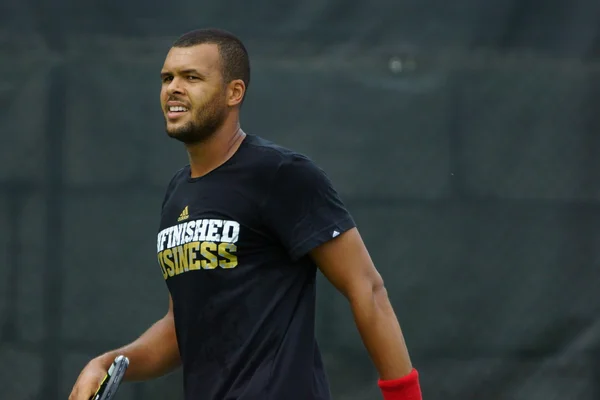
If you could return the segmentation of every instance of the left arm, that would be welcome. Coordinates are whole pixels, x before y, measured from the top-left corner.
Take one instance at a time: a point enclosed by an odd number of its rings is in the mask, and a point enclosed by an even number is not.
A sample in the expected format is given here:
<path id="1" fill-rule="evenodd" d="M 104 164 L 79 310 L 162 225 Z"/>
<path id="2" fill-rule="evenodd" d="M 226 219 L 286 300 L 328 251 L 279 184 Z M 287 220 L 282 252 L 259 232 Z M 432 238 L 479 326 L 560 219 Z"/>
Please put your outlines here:
<path id="1" fill-rule="evenodd" d="M 324 275 L 348 300 L 359 332 L 365 346 L 382 380 L 392 380 L 400 378 L 409 374 L 413 368 L 400 326 L 388 297 L 382 277 L 376 269 L 357 229 L 354 228 L 317 247 L 311 251 L 311 255 Z"/>
<path id="2" fill-rule="evenodd" d="M 326 174 L 305 156 L 296 154 L 284 156 L 269 181 L 268 190 L 263 201 L 262 214 L 264 220 L 281 242 L 293 261 L 309 254 L 329 281 L 348 299 L 362 340 L 380 376 L 378 383 L 386 400 L 422 400 L 417 371 L 412 366 L 403 335 L 387 295 L 382 279 L 373 264 L 352 218 Z"/>

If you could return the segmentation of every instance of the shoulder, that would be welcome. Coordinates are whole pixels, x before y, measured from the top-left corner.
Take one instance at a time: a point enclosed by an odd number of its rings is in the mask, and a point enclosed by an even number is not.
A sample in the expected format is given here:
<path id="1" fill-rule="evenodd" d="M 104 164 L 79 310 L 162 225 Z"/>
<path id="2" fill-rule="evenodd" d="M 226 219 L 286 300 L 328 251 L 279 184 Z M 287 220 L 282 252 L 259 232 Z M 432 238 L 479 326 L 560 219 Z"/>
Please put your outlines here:
<path id="1" fill-rule="evenodd" d="M 187 176 L 189 176 L 189 165 L 185 165 L 174 172 L 171 177 L 167 185 L 167 192 L 168 192 L 172 191 L 175 186 L 182 180 L 186 180 Z"/>
<path id="2" fill-rule="evenodd" d="M 247 144 L 259 155 L 256 169 L 263 192 L 267 194 L 266 198 L 274 201 L 291 202 L 302 202 L 323 195 L 335 193 L 334 185 L 326 173 L 310 156 L 297 151 L 254 136 Z"/>
<path id="3" fill-rule="evenodd" d="M 322 174 L 323 170 L 307 155 L 292 149 L 257 136 L 251 135 L 247 144 L 248 151 L 253 153 L 256 165 L 258 170 L 264 172 L 270 171 L 273 175 L 282 176 L 299 176 L 315 174 Z"/>
<path id="4" fill-rule="evenodd" d="M 167 201 L 171 198 L 175 188 L 181 181 L 186 179 L 187 174 L 189 174 L 189 165 L 185 165 L 187 166 L 182 167 L 174 172 L 171 177 L 166 186 L 165 192 L 164 194 L 161 208 L 165 208 L 164 207 Z"/>

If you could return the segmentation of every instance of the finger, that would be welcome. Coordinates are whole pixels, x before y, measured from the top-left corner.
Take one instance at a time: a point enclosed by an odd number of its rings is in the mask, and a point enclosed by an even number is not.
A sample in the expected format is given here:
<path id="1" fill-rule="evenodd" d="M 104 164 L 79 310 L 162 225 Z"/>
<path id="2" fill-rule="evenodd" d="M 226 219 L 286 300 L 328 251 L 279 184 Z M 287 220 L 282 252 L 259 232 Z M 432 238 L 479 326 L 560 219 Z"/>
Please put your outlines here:
<path id="1" fill-rule="evenodd" d="M 88 390 L 82 390 L 81 386 L 76 386 L 78 387 L 74 388 L 69 399 L 70 400 L 89 400 L 90 398 L 93 394 L 93 392 L 86 394 L 90 391 Z"/>

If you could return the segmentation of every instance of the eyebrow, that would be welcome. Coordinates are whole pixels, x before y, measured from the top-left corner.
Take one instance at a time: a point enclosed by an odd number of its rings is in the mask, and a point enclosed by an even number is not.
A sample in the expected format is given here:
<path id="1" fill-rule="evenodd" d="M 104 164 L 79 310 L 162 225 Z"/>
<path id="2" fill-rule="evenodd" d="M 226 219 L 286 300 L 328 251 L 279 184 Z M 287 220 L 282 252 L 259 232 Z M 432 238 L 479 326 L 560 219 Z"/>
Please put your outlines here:
<path id="1" fill-rule="evenodd" d="M 207 75 L 205 74 L 204 74 L 195 69 L 192 68 L 188 69 L 180 70 L 179 73 L 184 74 L 195 74 L 201 76 L 199 77 L 204 77 Z M 171 72 L 165 71 L 160 73 L 161 78 L 173 75 L 173 73 Z"/>

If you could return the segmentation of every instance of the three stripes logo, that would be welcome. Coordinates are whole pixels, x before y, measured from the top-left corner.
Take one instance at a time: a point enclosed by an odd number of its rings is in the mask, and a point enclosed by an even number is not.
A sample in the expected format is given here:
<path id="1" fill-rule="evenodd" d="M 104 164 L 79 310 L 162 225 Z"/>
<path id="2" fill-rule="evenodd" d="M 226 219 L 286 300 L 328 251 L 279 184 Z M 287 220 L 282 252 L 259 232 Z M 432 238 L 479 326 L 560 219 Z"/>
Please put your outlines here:
<path id="1" fill-rule="evenodd" d="M 189 218 L 189 213 L 188 206 L 186 206 L 181 213 L 177 221 L 179 222 L 185 220 Z"/>

